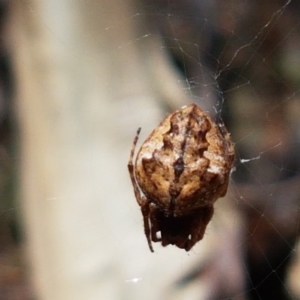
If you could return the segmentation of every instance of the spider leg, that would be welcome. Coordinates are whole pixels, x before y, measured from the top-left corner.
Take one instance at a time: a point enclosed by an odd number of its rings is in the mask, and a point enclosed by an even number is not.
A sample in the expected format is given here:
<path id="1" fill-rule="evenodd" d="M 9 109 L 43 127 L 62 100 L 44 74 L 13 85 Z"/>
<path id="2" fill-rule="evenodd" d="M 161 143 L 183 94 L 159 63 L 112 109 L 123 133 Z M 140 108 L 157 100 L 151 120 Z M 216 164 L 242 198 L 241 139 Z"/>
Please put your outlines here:
<path id="1" fill-rule="evenodd" d="M 151 232 L 149 222 L 149 201 L 142 195 L 135 178 L 133 160 L 138 139 L 141 129 L 142 128 L 138 128 L 136 135 L 134 139 L 132 147 L 128 164 L 128 169 L 130 176 L 131 181 L 133 186 L 135 197 L 141 209 L 143 217 L 144 229 L 148 244 L 151 252 L 155 252 L 154 251 L 152 247 L 150 236 L 151 236 Z"/>
<path id="2" fill-rule="evenodd" d="M 133 166 L 133 161 L 135 150 L 139 136 L 141 130 L 140 126 L 138 129 L 135 137 L 133 143 L 130 155 L 130 157 L 129 161 L 128 166 L 131 165 Z"/>
<path id="3" fill-rule="evenodd" d="M 157 210 L 158 209 L 154 206 L 150 206 L 150 212 L 151 230 L 151 238 L 153 242 L 159 242 L 163 239 L 157 237 L 157 232 L 159 232 L 161 231 L 159 221 L 158 219 L 159 217 Z"/>
<path id="4" fill-rule="evenodd" d="M 207 225 L 210 221 L 212 217 L 214 212 L 214 208 L 211 206 L 212 207 L 203 208 L 199 217 L 199 221 L 197 225 L 196 223 L 191 233 L 191 237 L 186 242 L 185 247 L 182 247 L 187 251 L 188 251 L 199 241 L 203 238 Z"/>
<path id="5" fill-rule="evenodd" d="M 141 208 L 141 210 L 143 215 L 144 227 L 144 231 L 147 239 L 148 245 L 150 249 L 151 252 L 154 252 L 152 245 L 151 238 L 151 229 L 149 223 L 149 213 L 150 215 L 149 204 L 150 206 L 149 202 L 146 202 Z"/>
<path id="6" fill-rule="evenodd" d="M 142 197 L 138 186 L 135 177 L 134 170 L 133 157 L 134 159 L 135 150 L 138 139 L 141 129 L 142 128 L 138 128 L 136 135 L 134 139 L 130 155 L 130 158 L 128 164 L 128 169 L 130 176 L 131 181 L 134 189 L 134 193 L 137 201 L 138 203 L 141 207 L 144 205 L 145 205 L 145 197 Z"/>

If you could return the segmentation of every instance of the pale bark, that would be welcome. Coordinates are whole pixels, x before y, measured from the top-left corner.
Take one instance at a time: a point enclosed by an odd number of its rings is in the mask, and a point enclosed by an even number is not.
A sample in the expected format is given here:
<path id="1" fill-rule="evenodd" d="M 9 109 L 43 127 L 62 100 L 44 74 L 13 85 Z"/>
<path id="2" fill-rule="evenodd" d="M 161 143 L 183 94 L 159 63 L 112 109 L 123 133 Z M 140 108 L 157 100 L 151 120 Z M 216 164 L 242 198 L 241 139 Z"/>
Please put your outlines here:
<path id="1" fill-rule="evenodd" d="M 20 192 L 28 257 L 28 267 L 38 299 L 46 300 L 143 299 L 210 299 L 215 290 L 215 286 L 227 272 L 226 268 L 216 277 L 203 274 L 203 280 L 178 288 L 174 282 L 197 266 L 199 261 L 211 261 L 219 255 L 218 238 L 213 232 L 222 232 L 222 241 L 230 243 L 225 232 L 235 240 L 239 235 L 238 226 L 220 218 L 219 225 L 209 225 L 205 239 L 194 248 L 189 254 L 173 247 L 162 249 L 158 244 L 154 244 L 155 254 L 150 253 L 143 231 L 142 216 L 135 199 L 127 170 L 127 163 L 134 135 L 138 127 L 142 126 L 141 140 L 155 127 L 164 115 L 160 107 L 176 108 L 191 101 L 186 95 L 164 52 L 160 40 L 143 32 L 143 16 L 138 14 L 129 1 L 32 0 L 28 1 L 15 1 L 12 8 L 11 43 L 17 91 L 16 111 L 18 115 L 20 134 L 21 187 Z M 242 281 L 239 270 L 234 273 Z M 237 255 L 237 270 L 241 255 Z"/>
<path id="2" fill-rule="evenodd" d="M 127 170 L 127 162 L 132 141 L 137 127 L 142 125 L 144 134 L 163 116 L 157 102 L 167 99 L 169 92 L 157 94 L 159 88 L 152 84 L 156 77 L 155 64 L 160 71 L 165 70 L 168 76 L 175 76 L 169 68 L 163 66 L 162 51 L 151 57 L 151 42 L 138 31 L 143 21 L 142 17 L 135 15 L 130 2 L 121 0 L 116 1 L 15 1 L 12 8 L 11 43 L 17 90 L 17 109 L 20 131 L 20 143 L 21 181 L 20 198 L 24 223 L 30 274 L 39 300 L 100 299 L 157 299 L 167 282 L 182 268 L 180 264 L 174 264 L 174 255 L 181 256 L 181 252 L 172 251 L 162 258 L 149 252 L 143 232 L 141 215 L 135 201 Z M 175 102 L 184 94 L 174 85 Z M 137 285 L 132 278 L 142 278 Z"/>

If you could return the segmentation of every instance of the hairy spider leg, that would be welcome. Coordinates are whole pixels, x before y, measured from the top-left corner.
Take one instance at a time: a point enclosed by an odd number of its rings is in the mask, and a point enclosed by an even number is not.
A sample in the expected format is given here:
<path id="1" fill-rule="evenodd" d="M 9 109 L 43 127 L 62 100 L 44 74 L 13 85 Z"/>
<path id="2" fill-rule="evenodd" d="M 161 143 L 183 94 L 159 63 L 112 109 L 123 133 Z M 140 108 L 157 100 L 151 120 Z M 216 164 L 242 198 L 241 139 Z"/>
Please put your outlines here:
<path id="1" fill-rule="evenodd" d="M 146 198 L 146 197 L 142 195 L 135 178 L 135 174 L 134 169 L 133 160 L 137 143 L 141 129 L 142 128 L 138 128 L 136 135 L 134 139 L 130 155 L 130 158 L 128 164 L 128 168 L 134 191 L 135 196 L 138 203 L 141 208 L 141 209 L 143 216 L 144 228 L 145 234 L 147 238 L 148 244 L 151 252 L 154 252 L 151 241 L 150 236 L 150 231 L 151 233 L 149 222 L 149 202 Z"/>

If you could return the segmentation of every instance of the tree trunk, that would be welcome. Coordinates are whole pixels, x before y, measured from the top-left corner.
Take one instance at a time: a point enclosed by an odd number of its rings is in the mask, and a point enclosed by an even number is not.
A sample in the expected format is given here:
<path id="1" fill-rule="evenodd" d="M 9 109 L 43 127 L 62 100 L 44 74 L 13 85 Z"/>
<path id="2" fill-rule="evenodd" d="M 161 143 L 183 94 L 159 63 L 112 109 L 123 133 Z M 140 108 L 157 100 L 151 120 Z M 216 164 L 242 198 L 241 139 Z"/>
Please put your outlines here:
<path id="1" fill-rule="evenodd" d="M 225 199 L 216 204 L 216 220 L 209 224 L 205 238 L 188 253 L 174 247 L 162 248 L 154 244 L 155 254 L 150 252 L 143 231 L 142 215 L 135 199 L 127 170 L 129 154 L 137 128 L 142 127 L 141 140 L 145 138 L 164 116 L 162 107 L 169 111 L 192 102 L 178 82 L 184 82 L 175 71 L 164 51 L 165 47 L 146 25 L 143 13 L 128 0 L 71 0 L 29 0 L 12 2 L 11 41 L 17 93 L 16 111 L 18 115 L 20 134 L 20 192 L 30 273 L 37 298 L 42 300 L 121 299 L 215 299 L 224 289 L 232 299 L 242 299 L 243 276 L 242 249 L 240 244 L 242 233 L 241 220 L 236 212 L 236 208 Z M 229 273 L 226 267 L 229 261 L 231 266 Z"/>
<path id="2" fill-rule="evenodd" d="M 45 1 L 14 1 L 12 7 L 11 38 L 17 93 L 16 111 L 18 115 L 20 134 L 21 187 L 20 192 L 30 273 L 37 298 L 45 300 L 108 299 L 158 299 L 167 285 L 181 271 L 183 260 L 193 265 L 193 259 L 186 255 L 182 258 L 182 252 L 172 248 L 163 257 L 150 253 L 143 232 L 141 215 L 135 199 L 127 171 L 127 162 L 133 138 L 138 127 L 143 126 L 142 139 L 163 115 L 156 99 L 175 101 L 176 105 L 187 103 L 186 98 L 174 79 L 176 76 L 168 65 L 160 46 L 154 55 L 151 50 L 151 45 L 156 43 L 155 39 L 143 35 L 143 17 L 135 14 L 131 1 L 118 0 L 112 1 L 49 0 Z M 161 81 L 173 86 L 172 93 L 160 86 Z M 158 80 L 155 69 L 169 80 Z M 174 264 L 175 256 L 182 263 Z"/>

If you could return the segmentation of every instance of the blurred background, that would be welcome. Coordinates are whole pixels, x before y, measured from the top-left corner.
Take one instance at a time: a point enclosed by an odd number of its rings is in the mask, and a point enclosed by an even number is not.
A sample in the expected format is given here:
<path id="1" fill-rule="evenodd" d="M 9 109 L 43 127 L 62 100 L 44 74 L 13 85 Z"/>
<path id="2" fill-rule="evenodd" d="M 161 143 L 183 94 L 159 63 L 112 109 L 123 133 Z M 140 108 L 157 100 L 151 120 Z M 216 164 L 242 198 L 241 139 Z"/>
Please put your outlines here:
<path id="1" fill-rule="evenodd" d="M 216 299 L 300 299 L 300 245 L 298 241 L 300 230 L 300 4 L 295 0 L 234 0 L 230 1 L 170 0 L 139 1 L 127 0 L 70 1 L 64 0 L 0 0 L 0 294 L 0 300 L 155 299 Z M 139 145 L 168 113 L 192 102 L 196 103 L 215 118 L 223 120 L 235 144 L 236 152 L 235 166 L 227 195 L 216 202 L 214 216 L 203 239 L 188 253 L 170 246 L 165 248 L 154 242 L 154 253 L 150 253 L 143 230 L 142 217 L 134 196 L 127 169 L 130 150 L 137 128 L 142 127 Z"/>

